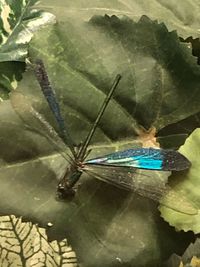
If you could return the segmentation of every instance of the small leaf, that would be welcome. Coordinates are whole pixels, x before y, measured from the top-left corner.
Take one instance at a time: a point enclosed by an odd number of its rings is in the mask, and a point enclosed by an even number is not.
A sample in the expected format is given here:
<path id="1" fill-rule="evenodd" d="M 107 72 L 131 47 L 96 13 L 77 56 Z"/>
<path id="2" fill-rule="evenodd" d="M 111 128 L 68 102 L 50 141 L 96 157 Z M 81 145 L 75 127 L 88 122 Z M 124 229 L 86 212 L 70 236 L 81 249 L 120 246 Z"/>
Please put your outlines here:
<path id="1" fill-rule="evenodd" d="M 46 230 L 35 225 L 30 222 L 22 222 L 22 218 L 16 218 L 13 214 L 8 216 L 0 216 L 0 229 L 1 233 L 0 238 L 0 260 L 1 266 L 40 266 L 59 266 L 74 267 L 78 266 L 76 256 L 73 250 L 68 244 L 66 239 L 59 242 L 55 240 L 50 242 L 47 239 Z"/>
<path id="2" fill-rule="evenodd" d="M 25 70 L 25 63 L 23 62 L 13 61 L 15 62 L 8 61 L 6 62 L 0 62 L 0 97 L 2 101 L 8 98 L 8 95 L 11 90 L 16 89 L 19 80 L 20 81 L 22 79 L 22 75 Z"/>
<path id="3" fill-rule="evenodd" d="M 200 265 L 200 240 L 198 237 L 193 244 L 192 242 L 187 248 L 184 253 L 181 257 L 175 254 L 174 254 L 170 257 L 166 266 L 167 267 L 199 267 Z"/>
<path id="4" fill-rule="evenodd" d="M 190 204 L 199 211 L 196 215 L 188 215 L 179 213 L 169 209 L 163 206 L 160 209 L 163 218 L 167 221 L 178 230 L 182 230 L 187 231 L 191 230 L 195 233 L 200 233 L 200 181 L 199 177 L 200 169 L 199 159 L 200 151 L 200 128 L 198 128 L 188 137 L 184 145 L 178 150 L 184 155 L 191 161 L 192 165 L 188 172 L 182 172 L 172 175 L 171 180 L 171 185 L 176 192 L 181 196 L 187 199 Z"/>

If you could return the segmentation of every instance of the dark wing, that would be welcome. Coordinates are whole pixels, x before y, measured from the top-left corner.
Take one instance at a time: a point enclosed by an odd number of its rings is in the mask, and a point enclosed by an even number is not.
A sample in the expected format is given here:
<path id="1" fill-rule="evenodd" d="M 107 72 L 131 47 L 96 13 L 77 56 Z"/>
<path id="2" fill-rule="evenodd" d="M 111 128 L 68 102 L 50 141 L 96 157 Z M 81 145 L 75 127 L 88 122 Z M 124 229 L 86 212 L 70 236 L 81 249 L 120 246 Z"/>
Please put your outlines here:
<path id="1" fill-rule="evenodd" d="M 83 169 L 86 173 L 96 178 L 105 182 L 113 185 L 119 188 L 134 192 L 144 197 L 146 197 L 158 202 L 172 209 L 183 213 L 190 214 L 196 214 L 197 210 L 183 197 L 178 194 L 168 186 L 166 185 L 168 176 L 170 175 L 170 172 L 153 171 L 141 170 L 132 168 L 124 167 L 104 166 L 88 164 Z"/>
<path id="2" fill-rule="evenodd" d="M 26 96 L 24 96 L 21 92 L 17 91 L 13 91 L 10 95 L 10 99 L 12 106 L 16 112 L 24 122 L 27 128 L 40 134 L 46 137 L 53 145 L 56 151 L 58 152 L 69 162 L 71 158 L 72 157 L 68 155 L 66 151 L 67 150 L 67 146 L 65 144 L 51 125 L 45 120 L 43 116 L 32 107 Z"/>
<path id="3" fill-rule="evenodd" d="M 70 149 L 73 155 L 75 156 L 76 154 L 74 149 L 74 145 L 70 135 L 69 134 L 69 130 L 67 129 L 66 128 L 63 117 L 61 113 L 59 104 L 57 101 L 55 93 L 50 83 L 43 61 L 38 59 L 35 64 L 35 74 L 38 81 L 40 85 L 42 91 L 45 97 L 54 116 L 56 120 L 60 130 L 61 136 L 62 138 Z"/>
<path id="4" fill-rule="evenodd" d="M 132 167 L 141 169 L 156 170 L 170 171 L 174 170 L 177 171 L 184 170 L 189 168 L 191 164 L 189 160 L 184 156 L 178 152 L 173 150 L 169 150 L 150 148 L 139 148 L 135 149 L 129 149 L 124 151 L 120 151 L 97 158 L 88 160 L 84 163 L 88 165 L 90 164 L 107 165 L 111 166 Z"/>

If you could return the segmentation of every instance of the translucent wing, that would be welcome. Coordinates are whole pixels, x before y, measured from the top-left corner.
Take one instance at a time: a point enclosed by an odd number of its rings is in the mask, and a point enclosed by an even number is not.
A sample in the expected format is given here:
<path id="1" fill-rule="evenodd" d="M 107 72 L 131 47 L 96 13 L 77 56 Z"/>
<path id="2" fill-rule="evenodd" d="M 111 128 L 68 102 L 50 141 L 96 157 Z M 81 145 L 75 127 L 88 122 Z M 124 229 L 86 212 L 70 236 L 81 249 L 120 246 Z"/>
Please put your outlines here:
<path id="1" fill-rule="evenodd" d="M 188 159 L 178 152 L 173 150 L 169 150 L 150 148 L 139 148 L 135 149 L 130 149 L 123 151 L 121 151 L 93 159 L 88 160 L 84 163 L 89 164 L 107 165 L 111 166 L 132 167 L 142 169 L 157 170 L 170 171 L 174 170 L 177 171 L 184 170 L 189 168 L 191 164 Z"/>
<path id="2" fill-rule="evenodd" d="M 182 196 L 181 196 L 174 191 L 168 186 L 166 185 L 167 179 L 171 172 L 152 171 L 142 170 L 131 168 L 126 167 L 104 166 L 88 164 L 84 168 L 83 170 L 90 175 L 105 182 L 125 190 L 132 191 L 144 197 L 146 197 L 158 202 L 172 209 L 183 213 L 190 214 L 196 214 L 197 210 Z"/>
<path id="3" fill-rule="evenodd" d="M 135 191 L 139 193 L 141 190 L 141 195 L 151 198 L 155 200 L 159 200 L 162 196 L 166 189 L 165 184 L 170 173 L 164 173 L 164 178 L 161 172 L 154 172 L 154 180 L 152 176 L 152 171 L 142 171 L 138 169 L 133 168 L 109 166 L 91 165 L 86 165 L 83 170 L 93 175 L 97 178 L 106 182 L 114 185 L 120 188 L 130 191 Z"/>
<path id="4" fill-rule="evenodd" d="M 10 95 L 10 100 L 13 107 L 16 112 L 25 123 L 27 128 L 40 134 L 46 137 L 53 145 L 56 151 L 60 153 L 69 162 L 71 157 L 66 153 L 67 146 L 66 145 L 59 136 L 52 126 L 45 120 L 43 116 L 32 107 L 26 96 L 24 96 L 21 92 L 17 91 L 13 91 Z"/>

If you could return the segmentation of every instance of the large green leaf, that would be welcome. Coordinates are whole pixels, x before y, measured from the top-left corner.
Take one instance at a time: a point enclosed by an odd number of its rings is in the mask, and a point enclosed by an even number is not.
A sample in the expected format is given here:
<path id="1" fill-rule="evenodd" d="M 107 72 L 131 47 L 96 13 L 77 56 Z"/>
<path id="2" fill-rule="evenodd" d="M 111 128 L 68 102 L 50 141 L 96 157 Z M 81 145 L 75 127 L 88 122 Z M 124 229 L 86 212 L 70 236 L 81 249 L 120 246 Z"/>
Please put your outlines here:
<path id="1" fill-rule="evenodd" d="M 106 17 L 92 18 L 89 23 L 78 23 L 75 19 L 70 22 L 57 25 L 40 32 L 31 43 L 30 53 L 33 60 L 37 57 L 42 58 L 46 63 L 48 72 L 59 99 L 64 116 L 74 140 L 78 143 L 84 139 L 92 122 L 95 118 L 99 107 L 109 89 L 116 74 L 121 73 L 123 78 L 115 94 L 115 99 L 110 102 L 93 140 L 93 150 L 91 156 L 95 156 L 117 150 L 138 145 L 138 142 L 133 140 L 141 131 L 139 124 L 146 127 L 155 126 L 159 129 L 199 111 L 198 98 L 199 69 L 186 45 L 180 43 L 175 33 L 169 33 L 163 24 L 158 24 L 144 17 L 136 24 L 128 18 Z M 24 123 L 34 128 L 34 121 L 25 109 L 23 121 L 15 114 L 9 102 L 6 101 L 0 105 L 0 122 L 1 136 L 0 140 L 1 154 L 0 205 L 2 213 L 13 213 L 21 215 L 45 225 L 50 221 L 55 225 L 50 231 L 51 236 L 55 238 L 68 236 L 80 260 L 86 266 L 115 266 L 127 263 L 131 266 L 155 266 L 172 253 L 174 239 L 182 246 L 187 239 L 188 235 L 183 238 L 161 223 L 155 204 L 134 194 L 130 194 L 87 176 L 82 177 L 76 198 L 71 202 L 64 203 L 56 201 L 55 196 L 56 180 L 66 166 L 66 161 L 58 154 L 51 154 L 55 150 L 42 135 L 25 127 Z M 43 114 L 54 126 L 55 123 L 31 71 L 27 71 L 19 88 L 29 99 L 34 107 Z M 163 182 L 166 182 L 168 174 L 163 176 Z M 187 80 L 191 77 L 192 83 Z M 176 240 L 180 237 L 180 243 Z"/>
<path id="2" fill-rule="evenodd" d="M 104 87 L 109 88 L 109 83 L 114 77 L 119 72 L 123 77 L 115 96 L 116 101 L 123 107 L 120 112 L 125 114 L 119 116 L 119 120 L 112 122 L 118 124 L 115 127 L 115 136 L 120 137 L 120 133 L 116 129 L 128 128 L 124 124 L 128 125 L 129 130 L 138 134 L 138 124 L 148 128 L 154 125 L 158 131 L 168 125 L 179 121 L 198 112 L 200 108 L 198 100 L 200 96 L 199 84 L 200 80 L 200 69 L 186 44 L 181 44 L 175 32 L 169 33 L 164 25 L 154 22 L 143 16 L 139 22 L 135 23 L 131 20 L 127 18 L 120 19 L 114 16 L 112 17 L 104 16 L 106 17 L 95 17 L 88 23 L 79 24 L 75 19 L 68 23 L 63 23 L 37 36 L 32 44 L 32 53 L 36 57 L 41 57 L 48 62 L 48 70 L 52 78 L 56 70 L 56 75 L 63 76 L 63 81 L 58 83 L 54 81 L 57 91 L 62 90 L 62 96 L 73 109 L 77 103 L 77 99 L 81 99 L 76 108 L 82 112 L 90 119 L 94 118 L 93 114 L 86 112 L 93 109 L 88 106 L 88 95 L 91 95 L 94 87 L 105 92 Z M 59 85 L 65 82 L 65 90 Z M 53 46 L 48 46 L 49 42 L 57 44 Z M 72 91 L 71 88 L 77 89 Z"/>
<path id="3" fill-rule="evenodd" d="M 146 15 L 153 20 L 157 20 L 166 24 L 169 30 L 177 30 L 180 36 L 184 38 L 191 36 L 195 38 L 199 37 L 200 33 L 199 27 L 200 23 L 200 19 L 197 15 L 200 11 L 200 7 L 199 0 L 186 0 L 179 2 L 172 0 L 147 0 L 122 0 L 124 1 L 112 0 L 107 1 L 105 0 L 95 0 L 91 1 L 87 0 L 83 1 L 79 0 L 69 0 L 67 1 L 59 0 L 55 2 L 54 0 L 42 0 L 40 5 L 56 15 L 59 21 L 70 21 L 72 17 L 77 19 L 76 20 L 88 21 L 93 15 L 102 15 L 106 14 L 111 15 L 125 15 L 130 17 L 136 21 L 138 21 L 142 15 Z"/>
<path id="4" fill-rule="evenodd" d="M 53 223 L 53 227 L 48 231 L 48 235 L 54 239 L 63 238 L 67 236 L 70 243 L 76 252 L 80 262 L 85 266 L 117 266 L 126 262 L 133 266 L 156 266 L 164 258 L 168 257 L 174 250 L 174 246 L 173 241 L 176 241 L 176 245 L 182 247 L 187 243 L 188 234 L 183 237 L 169 228 L 159 219 L 159 215 L 156 209 L 156 205 L 150 201 L 133 194 L 129 194 L 112 186 L 100 182 L 87 176 L 83 176 L 75 199 L 71 202 L 58 202 L 55 198 L 55 191 L 57 183 L 55 176 L 59 177 L 66 163 L 64 159 L 58 155 L 53 155 L 46 157 L 37 157 L 37 159 L 16 164 L 4 164 L 5 168 L 1 168 L 0 179 L 0 205 L 1 213 L 13 213 L 22 215 L 32 221 L 36 222 L 45 227 L 49 221 Z M 16 143 L 23 157 L 24 155 L 23 150 L 27 153 L 35 152 L 42 146 L 48 145 L 42 136 L 38 136 L 34 133 L 22 132 L 22 128 L 14 115 L 9 118 L 16 123 L 18 127 L 14 125 L 6 130 L 7 135 L 13 134 L 11 139 L 8 144 L 7 149 L 13 153 L 16 152 Z M 106 147 L 96 147 L 93 153 L 104 153 L 108 150 L 120 148 L 119 143 Z M 130 147 L 135 143 L 125 144 Z"/>

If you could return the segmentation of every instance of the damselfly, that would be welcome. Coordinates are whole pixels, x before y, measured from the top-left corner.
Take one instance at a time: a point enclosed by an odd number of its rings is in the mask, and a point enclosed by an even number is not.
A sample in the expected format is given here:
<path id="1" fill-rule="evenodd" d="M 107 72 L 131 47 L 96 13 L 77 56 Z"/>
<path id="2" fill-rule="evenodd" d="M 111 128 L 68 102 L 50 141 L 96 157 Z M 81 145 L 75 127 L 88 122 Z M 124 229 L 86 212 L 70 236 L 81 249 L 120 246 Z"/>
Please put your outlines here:
<path id="1" fill-rule="evenodd" d="M 191 164 L 187 158 L 178 152 L 173 150 L 158 149 L 152 148 L 140 148 L 121 151 L 95 158 L 91 159 L 86 159 L 89 155 L 90 151 L 88 147 L 97 127 L 108 104 L 122 76 L 117 75 L 112 86 L 101 107 L 95 121 L 90 130 L 84 142 L 79 146 L 75 146 L 68 129 L 67 129 L 56 98 L 55 91 L 53 90 L 43 63 L 41 60 L 37 60 L 34 64 L 35 73 L 41 89 L 56 120 L 59 128 L 59 135 L 44 118 L 41 114 L 34 109 L 27 101 L 25 96 L 17 91 L 11 94 L 11 104 L 23 120 L 26 113 L 30 112 L 39 125 L 48 131 L 56 148 L 60 149 L 62 154 L 66 159 L 66 169 L 57 186 L 57 193 L 60 199 L 66 199 L 75 195 L 74 187 L 79 180 L 83 172 L 93 176 L 101 180 L 121 188 L 134 191 L 143 196 L 148 197 L 154 200 L 160 200 L 163 195 L 169 192 L 168 186 L 167 188 L 164 182 L 159 184 L 153 184 L 146 173 L 147 179 L 141 179 L 145 174 L 141 173 L 141 169 L 145 170 L 160 171 L 181 171 L 189 168 Z M 66 146 L 70 149 L 70 155 L 63 152 Z"/>

